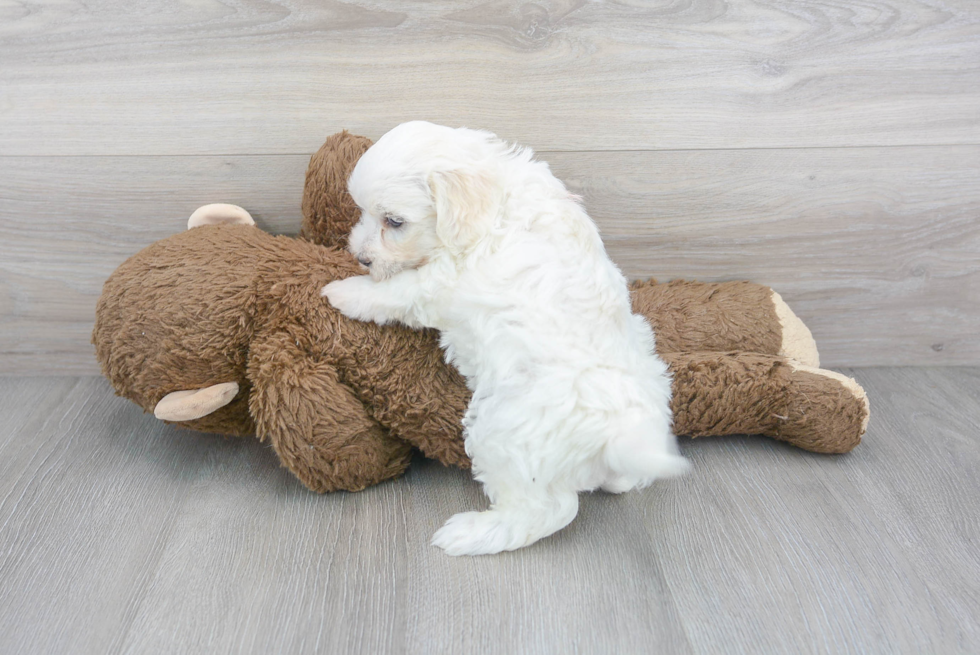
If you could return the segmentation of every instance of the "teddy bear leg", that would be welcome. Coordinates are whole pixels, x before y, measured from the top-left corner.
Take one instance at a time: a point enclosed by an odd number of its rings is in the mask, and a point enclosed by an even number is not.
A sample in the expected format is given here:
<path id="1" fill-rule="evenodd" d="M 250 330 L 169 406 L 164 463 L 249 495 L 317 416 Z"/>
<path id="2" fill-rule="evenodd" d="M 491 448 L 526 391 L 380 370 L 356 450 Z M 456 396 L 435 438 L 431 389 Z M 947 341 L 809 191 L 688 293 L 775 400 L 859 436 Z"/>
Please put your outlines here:
<path id="1" fill-rule="evenodd" d="M 796 391 L 788 404 L 788 418 L 779 425 L 777 437 L 792 440 L 795 444 L 815 452 L 834 453 L 848 452 L 860 443 L 861 438 L 866 431 L 870 417 L 870 405 L 865 391 L 854 379 L 833 371 L 807 366 L 789 359 L 793 384 Z"/>
<path id="2" fill-rule="evenodd" d="M 255 420 L 257 436 L 263 441 L 270 441 L 282 464 L 291 470 L 308 489 L 321 493 L 340 490 L 357 491 L 402 474 L 410 462 L 412 451 L 409 444 L 392 436 L 367 414 L 362 402 L 347 386 L 340 382 L 335 369 L 330 364 L 311 360 L 288 337 L 253 344 L 249 365 L 249 376 L 253 385 L 250 401 L 250 411 Z"/>
<path id="3" fill-rule="evenodd" d="M 634 311 L 647 318 L 655 332 L 657 351 L 661 353 L 743 351 L 785 356 L 810 366 L 819 366 L 819 360 L 815 343 L 809 330 L 777 293 L 766 286 L 743 281 L 716 283 L 691 282 L 680 280 L 659 284 L 652 280 L 632 282 L 630 290 Z"/>
<path id="4" fill-rule="evenodd" d="M 835 372 L 805 366 L 782 357 L 755 353 L 704 353 L 662 354 L 672 373 L 672 405 L 675 433 L 692 437 L 755 434 L 773 437 L 810 451 L 824 453 L 845 453 L 857 446 L 867 427 L 869 415 L 868 397 L 855 381 Z"/>

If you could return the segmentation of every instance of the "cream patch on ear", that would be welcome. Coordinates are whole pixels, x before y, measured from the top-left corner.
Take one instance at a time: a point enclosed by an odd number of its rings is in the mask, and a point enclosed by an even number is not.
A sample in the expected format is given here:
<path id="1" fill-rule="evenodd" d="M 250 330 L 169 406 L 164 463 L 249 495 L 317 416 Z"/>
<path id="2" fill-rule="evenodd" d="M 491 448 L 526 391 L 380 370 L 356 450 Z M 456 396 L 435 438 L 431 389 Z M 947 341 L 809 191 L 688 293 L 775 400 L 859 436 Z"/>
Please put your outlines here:
<path id="1" fill-rule="evenodd" d="M 436 232 L 441 241 L 456 254 L 463 252 L 489 230 L 492 217 L 496 213 L 500 201 L 498 192 L 488 174 L 457 170 L 432 173 L 428 182 L 436 208 Z"/>
<path id="2" fill-rule="evenodd" d="M 222 203 L 213 203 L 201 207 L 194 211 L 188 221 L 188 229 L 207 225 L 230 224 L 247 225 L 254 226 L 255 222 L 247 211 L 240 206 Z"/>
<path id="3" fill-rule="evenodd" d="M 154 415 L 157 419 L 177 422 L 193 420 L 206 416 L 230 403 L 238 393 L 239 387 L 237 381 L 213 385 L 204 389 L 175 391 L 167 395 L 158 402 L 154 409 Z"/>

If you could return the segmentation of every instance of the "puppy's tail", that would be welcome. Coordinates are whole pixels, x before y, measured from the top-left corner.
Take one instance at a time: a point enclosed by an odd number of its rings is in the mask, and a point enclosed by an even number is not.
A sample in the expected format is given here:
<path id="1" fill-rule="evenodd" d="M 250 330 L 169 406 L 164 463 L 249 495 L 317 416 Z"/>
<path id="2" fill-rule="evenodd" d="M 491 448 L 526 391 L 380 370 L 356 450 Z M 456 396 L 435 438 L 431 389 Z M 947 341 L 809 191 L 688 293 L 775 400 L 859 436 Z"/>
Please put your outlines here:
<path id="1" fill-rule="evenodd" d="M 621 430 L 608 441 L 605 447 L 605 457 L 607 465 L 619 475 L 637 480 L 639 486 L 646 486 L 656 479 L 679 476 L 690 470 L 690 462 L 680 455 L 675 438 L 670 428 L 669 421 L 658 417 L 637 414 L 628 415 L 621 426 Z"/>

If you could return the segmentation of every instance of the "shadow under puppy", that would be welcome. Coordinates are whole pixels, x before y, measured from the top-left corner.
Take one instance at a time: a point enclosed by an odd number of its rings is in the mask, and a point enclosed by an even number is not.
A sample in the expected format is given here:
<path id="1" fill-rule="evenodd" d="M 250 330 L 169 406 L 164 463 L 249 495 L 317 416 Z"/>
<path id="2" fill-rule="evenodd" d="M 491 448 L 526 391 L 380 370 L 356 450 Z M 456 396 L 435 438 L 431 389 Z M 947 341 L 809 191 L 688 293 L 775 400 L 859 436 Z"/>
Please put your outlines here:
<path id="1" fill-rule="evenodd" d="M 346 316 L 360 320 L 438 329 L 448 359 L 464 376 L 472 396 L 463 420 L 466 452 L 492 506 L 487 511 L 461 513 L 451 518 L 435 535 L 432 542 L 452 555 L 488 554 L 524 547 L 565 527 L 578 513 L 578 492 L 600 488 L 617 493 L 648 485 L 656 479 L 681 474 L 690 467 L 679 454 L 671 425 L 671 385 L 666 364 L 656 355 L 653 332 L 642 316 L 633 314 L 627 280 L 607 255 L 597 229 L 578 201 L 530 150 L 510 146 L 488 132 L 449 128 L 418 121 L 397 126 L 366 151 L 350 176 L 349 189 L 362 214 L 350 237 L 350 250 L 371 273 L 326 284 L 322 293 Z"/>

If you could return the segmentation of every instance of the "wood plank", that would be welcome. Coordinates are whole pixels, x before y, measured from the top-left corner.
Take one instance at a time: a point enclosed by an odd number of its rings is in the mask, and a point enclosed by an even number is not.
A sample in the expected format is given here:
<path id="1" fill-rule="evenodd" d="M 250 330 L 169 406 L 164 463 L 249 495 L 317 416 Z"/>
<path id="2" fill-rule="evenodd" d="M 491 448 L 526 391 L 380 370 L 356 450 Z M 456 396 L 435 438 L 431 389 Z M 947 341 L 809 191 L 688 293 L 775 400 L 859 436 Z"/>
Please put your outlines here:
<path id="1" fill-rule="evenodd" d="M 253 439 L 229 439 L 178 430 L 158 422 L 120 398 L 99 378 L 70 379 L 70 393 L 64 393 L 64 377 L 0 381 L 1 397 L 26 388 L 39 404 L 1 405 L 0 460 L 0 651 L 24 653 L 72 653 L 277 652 L 396 652 L 405 607 L 396 602 L 404 575 L 404 520 L 398 499 L 404 492 L 404 480 L 357 494 L 314 495 L 276 464 L 274 454 Z"/>
<path id="2" fill-rule="evenodd" d="M 575 192 L 582 193 L 612 255 L 630 276 L 712 280 L 749 279 L 775 287 L 813 330 L 826 365 L 959 364 L 980 363 L 980 181 L 980 146 L 898 148 L 599 153 L 539 153 Z M 306 155 L 239 157 L 0 157 L 0 373 L 97 373 L 89 341 L 95 303 L 104 280 L 118 264 L 147 244 L 182 230 L 187 217 L 198 205 L 219 200 L 247 206 L 265 230 L 296 233 Z"/>
<path id="3" fill-rule="evenodd" d="M 977 473 L 980 466 L 980 399 L 975 391 L 980 374 L 976 369 L 847 369 L 867 390 L 872 406 L 872 422 L 863 443 L 849 455 L 830 457 L 803 453 L 786 446 L 757 439 L 694 440 L 684 451 L 695 462 L 694 473 L 664 491 L 678 497 L 667 519 L 654 508 L 645 513 L 652 548 L 673 565 L 663 570 L 695 652 L 784 652 L 803 653 L 972 652 L 980 641 L 980 559 L 980 512 L 975 501 L 980 495 Z M 697 583 L 710 576 L 716 583 Z"/>
<path id="4" fill-rule="evenodd" d="M 928 604 L 930 614 L 942 622 L 942 640 L 931 634 L 941 652 L 943 641 L 950 645 L 944 649 L 975 650 L 980 641 L 980 508 L 976 501 L 980 494 L 980 371 L 974 368 L 930 369 L 847 369 L 843 372 L 855 375 L 869 393 L 880 437 L 866 455 L 845 468 L 846 485 L 836 478 L 825 480 L 855 524 L 882 536 L 882 543 L 905 563 L 903 569 L 923 581 L 926 593 L 914 599 L 898 595 L 891 609 L 898 617 L 908 606 Z M 966 566 L 949 569 L 950 562 L 970 562 Z M 893 468 L 892 475 L 876 475 L 886 468 Z M 911 629 L 925 632 L 921 625 Z"/>
<path id="5" fill-rule="evenodd" d="M 980 7 L 972 0 L 876 0 L 870 3 L 773 1 L 764 3 L 624 3 L 551 0 L 520 5 L 496 0 L 474 4 L 457 1 L 378 3 L 293 0 L 287 3 L 139 3 L 120 13 L 115 3 L 42 0 L 27 8 L 7 4 L 0 15 L 0 155 L 276 154 L 305 152 L 326 134 L 345 128 L 375 137 L 405 119 L 422 118 L 453 125 L 485 127 L 539 149 L 568 150 L 760 148 L 980 143 Z"/>
<path id="6" fill-rule="evenodd" d="M 695 463 L 692 475 L 621 496 L 584 494 L 580 515 L 567 529 L 527 549 L 488 558 L 448 558 L 427 542 L 449 514 L 486 505 L 478 487 L 466 473 L 419 459 L 404 478 L 355 494 L 315 495 L 304 490 L 260 443 L 174 430 L 115 396 L 102 378 L 0 378 L 0 651 L 17 653 L 328 652 L 369 653 L 512 652 L 843 653 L 973 653 L 980 642 L 980 482 L 980 368 L 848 369 L 864 386 L 872 401 L 872 421 L 863 444 L 846 456 L 816 455 L 755 436 L 681 441 L 682 450 Z"/>
<path id="7" fill-rule="evenodd" d="M 634 505 L 606 494 L 581 494 L 580 514 L 570 526 L 533 547 L 491 557 L 449 558 L 427 543 L 436 530 L 454 513 L 487 508 L 488 503 L 477 483 L 467 474 L 422 461 L 408 472 L 409 494 L 406 510 L 411 517 L 408 605 L 414 609 L 406 637 L 407 653 L 532 653 L 569 652 L 592 653 L 694 653 L 662 568 L 672 564 L 664 561 L 652 550 Z M 634 502 L 661 507 L 662 490 L 652 491 Z"/>

